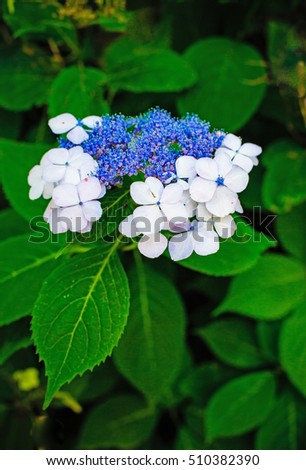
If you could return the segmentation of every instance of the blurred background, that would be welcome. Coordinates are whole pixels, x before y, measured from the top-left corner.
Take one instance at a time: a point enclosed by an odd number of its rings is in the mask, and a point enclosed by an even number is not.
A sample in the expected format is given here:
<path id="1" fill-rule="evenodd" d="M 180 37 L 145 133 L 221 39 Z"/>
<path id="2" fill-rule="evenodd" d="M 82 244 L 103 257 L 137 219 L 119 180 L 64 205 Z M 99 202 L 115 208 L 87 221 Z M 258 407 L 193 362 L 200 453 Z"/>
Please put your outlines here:
<path id="1" fill-rule="evenodd" d="M 153 404 L 146 397 L 146 387 L 122 373 L 119 360 L 111 360 L 63 388 L 47 411 L 41 409 L 45 386 L 43 365 L 39 363 L 30 337 L 28 317 L 0 329 L 0 445 L 2 449 L 138 448 L 145 449 L 306 449 L 306 314 L 304 266 L 306 259 L 305 237 L 306 165 L 306 73 L 305 2 L 298 0 L 106 0 L 46 1 L 2 0 L 0 7 L 0 148 L 2 185 L 0 223 L 0 240 L 28 233 L 30 218 L 42 213 L 45 201 L 29 202 L 28 197 L 27 172 L 56 141 L 47 126 L 48 118 L 67 111 L 79 118 L 92 114 L 119 113 L 134 115 L 156 105 L 178 116 L 193 113 L 210 122 L 212 127 L 241 135 L 245 142 L 254 142 L 264 148 L 261 164 L 253 170 L 249 186 L 241 197 L 245 212 L 262 237 L 258 243 L 226 244 L 221 253 L 199 264 L 186 261 L 177 266 L 166 258 L 148 264 L 148 268 L 173 280 L 183 302 L 180 306 L 187 318 L 187 335 L 180 368 L 174 380 Z M 172 324 L 156 325 L 170 334 L 175 325 L 175 312 Z M 160 304 L 158 314 L 167 317 L 168 309 Z M 278 216 L 269 224 L 264 218 L 271 214 Z M 4 281 L 0 277 L 4 298 L 7 293 Z M 138 419 L 134 411 L 145 410 Z M 123 255 L 123 261 L 128 264 L 128 253 Z"/>

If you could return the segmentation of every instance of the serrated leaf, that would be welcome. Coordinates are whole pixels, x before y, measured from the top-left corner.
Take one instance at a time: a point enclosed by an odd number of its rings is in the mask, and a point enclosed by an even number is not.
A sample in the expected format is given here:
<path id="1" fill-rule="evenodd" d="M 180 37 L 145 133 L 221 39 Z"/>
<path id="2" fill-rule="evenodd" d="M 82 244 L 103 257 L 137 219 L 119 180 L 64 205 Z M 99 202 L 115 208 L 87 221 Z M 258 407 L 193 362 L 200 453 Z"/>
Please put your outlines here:
<path id="1" fill-rule="evenodd" d="M 38 50 L 30 49 L 28 55 L 18 50 L 8 48 L 0 50 L 0 68 L 1 72 L 0 81 L 0 106 L 12 111 L 21 111 L 29 109 L 34 105 L 41 105 L 47 102 L 47 98 L 49 90 L 53 77 L 53 71 L 51 65 L 46 58 L 49 56 L 41 54 Z"/>
<path id="2" fill-rule="evenodd" d="M 259 53 L 252 46 L 224 38 L 208 38 L 192 44 L 184 53 L 184 57 L 195 69 L 199 77 L 198 83 L 193 88 L 178 99 L 178 108 L 181 115 L 190 112 L 197 113 L 201 118 L 209 121 L 213 127 L 220 127 L 232 132 L 241 128 L 250 118 L 258 108 L 264 95 L 266 87 L 266 70 L 264 62 Z"/>
<path id="3" fill-rule="evenodd" d="M 264 204 L 266 208 L 278 214 L 283 214 L 288 212 L 295 206 L 302 203 L 306 200 L 306 151 L 293 141 L 287 140 L 282 140 L 274 143 L 267 148 L 263 154 L 263 162 L 267 168 L 262 188 L 262 195 Z"/>
<path id="4" fill-rule="evenodd" d="M 247 270 L 257 262 L 262 252 L 273 246 L 275 243 L 267 238 L 266 236 L 257 232 L 240 219 L 237 223 L 237 232 L 233 237 L 226 240 L 221 240 L 220 248 L 218 252 L 211 256 L 200 256 L 194 253 L 188 258 L 179 262 L 179 264 L 190 269 L 206 274 L 217 276 L 231 276 Z"/>
<path id="5" fill-rule="evenodd" d="M 83 449 L 117 448 L 122 449 L 133 449 L 142 442 L 149 438 L 156 422 L 156 413 L 154 408 L 149 406 L 144 400 L 136 396 L 128 395 L 122 395 L 112 398 L 92 409 L 86 421 L 82 430 L 78 448 Z"/>
<path id="6" fill-rule="evenodd" d="M 4 294 L 0 297 L 0 326 L 9 324 L 17 320 L 30 314 L 39 291 L 44 280 L 56 265 L 56 259 L 59 248 L 59 244 L 53 244 L 49 242 L 41 243 L 29 243 L 27 234 L 21 236 L 10 238 L 0 243 L 0 283 L 1 289 Z"/>
<path id="7" fill-rule="evenodd" d="M 280 361 L 283 368 L 287 374 L 290 380 L 305 397 L 306 395 L 306 314 L 306 302 L 304 301 L 289 318 L 285 320 L 281 329 L 279 346 L 280 348 Z"/>
<path id="8" fill-rule="evenodd" d="M 109 356 L 121 337 L 126 323 L 129 309 L 129 292 L 127 279 L 116 251 L 119 241 L 112 244 L 106 244 L 82 254 L 75 256 L 51 273 L 44 283 L 34 308 L 32 325 L 33 337 L 40 359 L 44 360 L 48 379 L 48 383 L 44 407 L 49 405 L 55 393 L 62 385 L 104 361 Z"/>
<path id="9" fill-rule="evenodd" d="M 256 435 L 256 449 L 263 450 L 296 450 L 305 448 L 304 440 L 306 429 L 306 410 L 305 403 L 297 396 L 286 390 L 278 400 L 265 422 L 260 427 Z"/>
<path id="10" fill-rule="evenodd" d="M 217 308 L 214 312 L 216 314 L 227 312 L 234 312 L 260 320 L 273 320 L 278 319 L 284 316 L 303 299 L 306 291 L 305 278 L 305 271 L 303 265 L 297 261 L 282 255 L 273 254 L 269 254 L 262 257 L 255 266 L 246 272 L 238 275 L 232 281 L 227 295 L 222 303 Z"/>
<path id="11" fill-rule="evenodd" d="M 141 45 L 125 37 L 116 41 L 107 49 L 105 58 L 109 84 L 115 90 L 125 90 L 136 93 L 149 92 L 174 92 L 183 90 L 193 85 L 196 81 L 196 75 L 193 68 L 178 54 L 173 51 L 165 49 L 157 49 L 155 46 Z"/>
<path id="12" fill-rule="evenodd" d="M 129 279 L 131 291 L 131 311 L 125 333 L 120 342 L 118 347 L 114 352 L 114 360 L 120 372 L 136 387 L 151 399 L 157 401 L 172 383 L 175 379 L 180 370 L 184 348 L 185 326 L 185 318 L 184 309 L 179 295 L 174 286 L 166 277 L 155 271 L 142 261 L 141 257 L 137 254 L 135 267 L 129 274 Z"/>
<path id="13" fill-rule="evenodd" d="M 27 182 L 28 173 L 33 166 L 39 164 L 42 155 L 51 147 L 44 144 L 37 144 L 16 142 L 6 139 L 0 139 L 0 156 L 3 175 L 2 179 L 3 181 L 4 191 L 6 196 L 15 210 L 23 217 L 28 220 L 42 215 L 48 203 L 45 199 L 41 198 L 32 202 L 29 198 L 29 186 Z"/>
<path id="14" fill-rule="evenodd" d="M 16 352 L 21 349 L 25 348 L 31 345 L 32 341 L 30 331 L 30 323 L 28 319 L 22 319 L 16 322 L 15 322 L 10 325 L 0 328 L 0 366 L 11 356 Z"/>
<path id="15" fill-rule="evenodd" d="M 267 417 L 275 403 L 275 392 L 276 386 L 273 374 L 269 372 L 256 372 L 235 379 L 219 389 L 209 402 L 206 410 L 205 419 L 206 436 L 208 441 L 211 441 L 218 437 L 227 437 L 240 435 L 260 425 Z"/>
<path id="16" fill-rule="evenodd" d="M 238 318 L 228 318 L 209 323 L 206 327 L 196 330 L 200 337 L 204 340 L 215 355 L 224 362 L 235 367 L 242 368 L 256 368 L 263 365 L 267 362 L 257 343 L 255 328 L 255 324 L 244 319 Z"/>
<path id="17" fill-rule="evenodd" d="M 106 74 L 100 70 L 90 67 L 82 67 L 72 66 L 62 70 L 57 76 L 52 84 L 51 92 L 48 100 L 49 108 L 49 115 L 52 117 L 62 113 L 70 113 L 74 115 L 78 118 L 83 118 L 88 115 L 101 115 L 108 112 L 109 108 L 107 103 L 103 97 L 104 87 L 106 80 Z"/>
<path id="18" fill-rule="evenodd" d="M 305 263 L 306 263 L 306 246 L 305 242 L 306 236 L 306 226 L 305 222 L 306 204 L 303 204 L 295 207 L 288 213 L 277 217 L 276 222 L 276 231 L 281 243 L 286 250 L 291 254 Z"/>

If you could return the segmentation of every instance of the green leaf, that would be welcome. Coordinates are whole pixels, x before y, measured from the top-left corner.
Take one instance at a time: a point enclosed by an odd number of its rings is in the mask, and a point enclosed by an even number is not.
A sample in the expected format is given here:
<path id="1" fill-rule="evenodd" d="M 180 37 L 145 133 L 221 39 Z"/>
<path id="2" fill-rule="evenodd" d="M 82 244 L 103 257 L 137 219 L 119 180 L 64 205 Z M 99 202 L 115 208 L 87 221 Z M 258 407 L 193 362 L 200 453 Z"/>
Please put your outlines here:
<path id="1" fill-rule="evenodd" d="M 184 57 L 195 69 L 199 77 L 199 81 L 193 88 L 178 99 L 178 108 L 181 115 L 190 112 L 197 113 L 201 118 L 209 121 L 213 127 L 219 127 L 224 128 L 228 131 L 234 131 L 241 128 L 250 118 L 258 108 L 264 95 L 266 87 L 266 71 L 264 61 L 258 52 L 251 46 L 224 38 L 209 38 L 192 44 L 185 52 Z"/>
<path id="2" fill-rule="evenodd" d="M 223 386 L 211 399 L 207 407 L 205 424 L 207 440 L 211 441 L 218 437 L 227 437 L 239 435 L 251 430 L 260 425 L 266 418 L 270 412 L 275 402 L 275 390 L 276 386 L 273 374 L 269 372 L 256 372 L 236 379 Z"/>
<path id="3" fill-rule="evenodd" d="M 263 162 L 267 168 L 262 189 L 262 197 L 266 208 L 278 214 L 283 214 L 288 212 L 295 206 L 306 200 L 306 151 L 293 141 L 287 140 L 282 140 L 274 143 L 263 153 Z"/>
<path id="4" fill-rule="evenodd" d="M 221 361 L 238 368 L 257 368 L 267 363 L 257 343 L 255 328 L 255 324 L 244 319 L 240 318 L 228 318 L 218 320 L 209 324 L 205 327 L 197 330 L 198 334 L 207 344 L 212 351 Z"/>
<path id="5" fill-rule="evenodd" d="M 199 438 L 197 437 L 199 436 L 194 436 L 190 429 L 186 427 L 182 427 L 180 428 L 179 428 L 175 443 L 175 450 L 202 450 L 203 448 L 203 444 Z"/>
<path id="6" fill-rule="evenodd" d="M 164 392 L 175 379 L 180 370 L 184 350 L 185 320 L 184 308 L 178 293 L 172 283 L 164 276 L 150 268 L 137 253 L 135 266 L 129 274 L 129 279 L 131 291 L 131 311 L 125 333 L 120 342 L 118 347 L 114 352 L 114 360 L 120 372 L 136 387 L 151 399 L 158 401 Z"/>
<path id="7" fill-rule="evenodd" d="M 278 362 L 278 348 L 279 336 L 282 320 L 277 321 L 273 321 L 265 322 L 263 321 L 257 322 L 256 328 L 256 332 L 258 340 L 260 347 L 263 352 L 264 356 L 270 361 L 274 362 Z"/>
<path id="8" fill-rule="evenodd" d="M 22 235 L 20 236 L 8 239 L 0 243 L 0 283 L 1 289 L 4 294 L 0 297 L 0 326 L 9 324 L 31 313 L 35 301 L 44 280 L 56 265 L 55 261 L 59 248 L 58 244 L 53 244 L 49 242 L 41 243 L 28 243 L 29 235 Z"/>
<path id="9" fill-rule="evenodd" d="M 300 400 L 301 399 L 290 392 L 286 390 L 278 400 L 265 422 L 260 427 L 256 435 L 256 449 L 263 450 L 294 450 L 303 449 L 305 445 L 306 419 L 306 410 L 305 403 Z"/>
<path id="10" fill-rule="evenodd" d="M 84 425 L 78 446 L 81 449 L 95 449 L 106 448 L 133 449 L 148 438 L 152 432 L 156 422 L 156 416 L 155 409 L 147 404 L 144 400 L 136 396 L 128 395 L 121 395 L 112 398 L 92 409 Z"/>
<path id="11" fill-rule="evenodd" d="M 233 237 L 222 241 L 218 252 L 212 256 L 200 256 L 194 253 L 187 259 L 179 262 L 179 264 L 190 269 L 206 274 L 217 276 L 231 276 L 247 270 L 255 264 L 260 257 L 260 254 L 275 244 L 263 234 L 258 233 L 249 226 L 243 220 L 237 220 L 237 231 Z"/>
<path id="12" fill-rule="evenodd" d="M 23 217 L 28 220 L 38 216 L 42 216 L 48 203 L 45 199 L 41 198 L 32 202 L 29 198 L 29 186 L 27 182 L 28 173 L 32 167 L 39 163 L 43 155 L 50 147 L 44 144 L 35 144 L 15 142 L 5 139 L 0 139 L 0 157 L 2 166 L 4 191 L 6 196 L 15 210 Z"/>
<path id="13" fill-rule="evenodd" d="M 184 377 L 180 384 L 180 393 L 185 397 L 191 397 L 196 405 L 202 407 L 206 406 L 208 401 L 212 394 L 216 392 L 218 388 L 219 388 L 227 382 L 239 375 L 239 371 L 220 364 L 216 362 L 208 362 L 199 365 L 191 369 L 189 373 Z"/>
<path id="14" fill-rule="evenodd" d="M 29 231 L 29 226 L 27 222 L 21 217 L 12 209 L 8 208 L 0 211 L 0 225 L 1 229 L 0 234 L 0 239 L 1 241 L 12 236 L 15 236 L 23 234 Z"/>
<path id="15" fill-rule="evenodd" d="M 32 341 L 30 335 L 30 325 L 28 319 L 22 319 L 8 326 L 0 328 L 0 366 L 11 356 L 16 352 L 21 349 L 25 348 L 31 345 Z"/>
<path id="16" fill-rule="evenodd" d="M 306 302 L 304 301 L 289 318 L 284 321 L 281 331 L 280 338 L 280 361 L 283 368 L 287 374 L 290 380 L 305 397 L 306 395 L 306 314 Z"/>
<path id="17" fill-rule="evenodd" d="M 276 222 L 276 231 L 281 243 L 286 250 L 291 254 L 305 263 L 306 263 L 306 246 L 305 242 L 306 236 L 306 226 L 305 221 L 306 205 L 305 203 L 301 205 L 294 208 L 288 213 L 277 217 Z"/>
<path id="18" fill-rule="evenodd" d="M 157 49 L 156 46 L 141 45 L 125 37 L 116 41 L 107 49 L 105 58 L 109 84 L 115 91 L 120 90 L 125 90 L 136 93 L 149 92 L 176 92 L 191 87 L 196 81 L 196 75 L 193 68 L 183 58 L 173 51 L 165 49 Z"/>
<path id="19" fill-rule="evenodd" d="M 44 283 L 34 309 L 32 326 L 34 342 L 40 357 L 44 361 L 48 378 L 48 383 L 44 407 L 49 405 L 55 393 L 62 385 L 104 361 L 111 353 L 123 332 L 127 319 L 129 307 L 129 292 L 127 279 L 116 250 L 119 240 L 115 243 L 102 245 L 98 248 L 73 257 L 50 274 Z"/>
<path id="20" fill-rule="evenodd" d="M 305 271 L 303 265 L 297 261 L 282 255 L 273 254 L 269 254 L 262 257 L 255 266 L 246 272 L 235 277 L 232 282 L 228 293 L 223 302 L 217 308 L 214 313 L 218 314 L 226 312 L 234 312 L 261 320 L 273 320 L 278 319 L 284 316 L 303 299 L 305 292 Z"/>
<path id="21" fill-rule="evenodd" d="M 47 59 L 48 56 L 40 53 L 40 51 L 33 49 L 29 51 L 29 55 L 17 50 L 7 48 L 0 51 L 0 68 L 1 72 L 0 79 L 0 106 L 12 111 L 21 111 L 29 109 L 35 105 L 39 106 L 46 103 L 49 90 L 53 76 L 53 71 L 50 64 Z"/>
<path id="22" fill-rule="evenodd" d="M 83 118 L 88 115 L 101 115 L 110 111 L 107 103 L 103 97 L 104 87 L 106 80 L 106 75 L 100 70 L 90 67 L 82 67 L 72 66 L 62 70 L 57 76 L 52 84 L 51 92 L 48 100 L 49 108 L 49 115 L 54 116 L 63 113 L 70 113 L 74 115 L 78 118 Z"/>
<path id="23" fill-rule="evenodd" d="M 0 111 L 0 123 L 1 121 L 0 136 L 1 138 L 18 139 L 22 122 L 22 115 L 19 113 L 9 111 L 5 109 L 1 108 Z"/>

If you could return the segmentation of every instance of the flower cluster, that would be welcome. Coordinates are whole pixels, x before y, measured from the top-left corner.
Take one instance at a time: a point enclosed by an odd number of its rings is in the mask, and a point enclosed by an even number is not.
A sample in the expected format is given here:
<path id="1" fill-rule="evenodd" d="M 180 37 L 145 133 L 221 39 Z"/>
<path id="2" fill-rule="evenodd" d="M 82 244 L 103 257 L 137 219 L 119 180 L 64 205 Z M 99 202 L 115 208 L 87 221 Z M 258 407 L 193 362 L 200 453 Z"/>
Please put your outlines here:
<path id="1" fill-rule="evenodd" d="M 55 134 L 67 134 L 59 139 L 59 148 L 49 150 L 29 173 L 30 198 L 35 199 L 41 196 L 50 200 L 44 215 L 52 231 L 57 233 L 69 230 L 76 232 L 91 231 L 92 223 L 101 217 L 102 209 L 99 201 L 105 194 L 107 189 L 115 191 L 115 186 L 121 183 L 124 176 L 144 174 L 144 181 L 132 181 L 130 188 L 131 197 L 137 205 L 133 213 L 121 222 L 119 229 L 122 234 L 131 238 L 138 237 L 138 248 L 143 255 L 152 258 L 158 257 L 168 248 L 171 258 L 177 261 L 189 257 L 193 252 L 203 256 L 215 253 L 219 248 L 219 238 L 230 238 L 236 230 L 233 213 L 243 211 L 238 196 L 247 186 L 250 172 L 254 165 L 258 165 L 258 156 L 262 150 L 257 144 L 243 143 L 239 137 L 219 131 L 210 132 L 210 125 L 192 114 L 180 119 L 174 118 L 167 112 L 156 108 L 136 117 L 126 117 L 122 115 L 89 116 L 80 120 L 67 113 L 50 119 L 49 126 Z"/>

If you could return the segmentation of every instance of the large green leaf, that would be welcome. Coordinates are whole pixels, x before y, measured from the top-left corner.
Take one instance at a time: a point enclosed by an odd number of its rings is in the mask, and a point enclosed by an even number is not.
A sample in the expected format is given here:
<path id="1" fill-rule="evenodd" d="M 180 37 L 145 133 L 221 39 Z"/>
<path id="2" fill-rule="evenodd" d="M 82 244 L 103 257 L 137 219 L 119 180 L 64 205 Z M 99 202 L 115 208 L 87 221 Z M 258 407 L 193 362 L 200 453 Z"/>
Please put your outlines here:
<path id="1" fill-rule="evenodd" d="M 31 345 L 32 343 L 30 332 L 30 323 L 28 319 L 22 319 L 9 325 L 5 327 L 0 328 L 0 366 L 11 356 L 16 352 L 21 349 L 25 348 Z"/>
<path id="2" fill-rule="evenodd" d="M 175 379 L 180 369 L 184 347 L 185 323 L 184 309 L 180 298 L 174 286 L 166 277 L 155 271 L 145 264 L 137 252 L 135 268 L 129 273 L 129 279 L 131 291 L 131 312 L 125 333 L 114 353 L 115 362 L 122 374 L 135 386 L 151 399 L 158 400 L 164 392 Z"/>
<path id="3" fill-rule="evenodd" d="M 59 266 L 45 281 L 35 306 L 32 325 L 34 342 L 40 357 L 45 363 L 48 384 L 45 401 L 45 407 L 49 405 L 55 393 L 63 384 L 72 380 L 76 375 L 81 374 L 99 364 L 109 356 L 121 337 L 126 323 L 129 309 L 129 292 L 127 279 L 116 251 L 119 241 L 115 243 L 102 245 L 98 248 L 73 257 L 63 265 Z"/>
<path id="4" fill-rule="evenodd" d="M 101 70 L 90 67 L 82 67 L 72 66 L 62 70 L 57 76 L 52 84 L 51 92 L 49 98 L 49 115 L 52 116 L 67 112 L 71 113 L 78 118 L 83 118 L 88 115 L 101 115 L 108 112 L 109 108 L 107 103 L 103 97 L 104 87 L 106 80 L 106 76 Z"/>
<path id="5" fill-rule="evenodd" d="M 303 265 L 299 262 L 282 255 L 268 254 L 261 258 L 255 266 L 246 272 L 238 275 L 233 279 L 228 293 L 221 305 L 215 310 L 216 314 L 227 312 L 234 312 L 254 318 L 262 320 L 274 320 L 284 316 L 303 299 L 306 291 L 305 276 L 305 271 Z"/>
<path id="6" fill-rule="evenodd" d="M 226 319 L 221 319 L 209 324 L 205 327 L 197 330 L 200 337 L 204 340 L 215 355 L 224 362 L 230 365 L 241 368 L 255 368 L 264 365 L 266 361 L 257 343 L 255 328 L 253 323 L 247 320 L 240 318 L 228 318 Z"/>
<path id="7" fill-rule="evenodd" d="M 263 155 L 263 162 L 267 168 L 262 189 L 262 195 L 264 204 L 266 208 L 276 213 L 281 214 L 287 213 L 295 206 L 306 200 L 306 151 L 293 141 L 287 140 L 282 140 L 274 143 L 266 149 Z"/>
<path id="8" fill-rule="evenodd" d="M 178 262 L 183 266 L 201 273 L 217 276 L 231 276 L 245 271 L 254 265 L 258 260 L 262 252 L 273 246 L 275 243 L 267 238 L 264 234 L 260 234 L 254 230 L 241 220 L 237 220 L 237 232 L 233 237 L 225 240 L 221 240 L 220 248 L 218 252 L 211 256 L 200 256 L 194 253 L 188 259 Z"/>
<path id="9" fill-rule="evenodd" d="M 29 49 L 28 55 L 20 51 L 13 49 L 2 49 L 0 52 L 0 68 L 1 72 L 0 79 L 0 106 L 13 111 L 20 111 L 29 109 L 34 105 L 41 105 L 46 103 L 49 90 L 53 76 L 53 71 L 47 59 L 47 55 L 43 55 L 40 51 L 33 49 Z"/>
<path id="10" fill-rule="evenodd" d="M 302 449 L 306 446 L 304 442 L 306 429 L 306 407 L 304 402 L 297 396 L 288 391 L 285 391 L 274 406 L 265 422 L 260 427 L 256 436 L 256 449 L 265 450 L 293 450 Z"/>
<path id="11" fill-rule="evenodd" d="M 29 231 L 29 226 L 27 222 L 11 208 L 0 210 L 0 228 L 1 226 L 0 235 L 0 239 L 1 241 L 7 238 L 23 234 Z"/>
<path id="12" fill-rule="evenodd" d="M 44 144 L 38 144 L 14 142 L 6 139 L 0 139 L 0 156 L 3 174 L 2 177 L 5 194 L 13 207 L 21 216 L 29 220 L 37 216 L 41 216 L 49 202 L 42 198 L 34 201 L 29 200 L 29 186 L 27 182 L 28 173 L 33 166 L 39 163 L 42 156 L 50 147 Z"/>
<path id="13" fill-rule="evenodd" d="M 193 88 L 178 99 L 178 107 L 181 114 L 188 112 L 195 112 L 202 118 L 208 120 L 213 126 L 224 128 L 228 131 L 234 131 L 241 128 L 250 118 L 257 109 L 264 95 L 266 87 L 266 71 L 264 61 L 258 52 L 251 46 L 224 38 L 209 38 L 192 44 L 185 52 L 184 57 L 197 72 L 200 80 Z"/>
<path id="14" fill-rule="evenodd" d="M 124 37 L 115 42 L 108 48 L 105 58 L 109 84 L 115 90 L 125 90 L 137 93 L 148 92 L 174 92 L 183 90 L 193 85 L 196 81 L 196 75 L 194 70 L 188 62 L 176 53 L 170 50 L 164 49 L 158 49 L 154 46 L 140 45 L 138 43 Z"/>
<path id="15" fill-rule="evenodd" d="M 305 300 L 287 320 L 284 323 L 281 330 L 280 339 L 280 360 L 283 368 L 287 374 L 290 380 L 305 397 L 306 395 L 306 304 Z"/>
<path id="16" fill-rule="evenodd" d="M 206 436 L 208 441 L 211 441 L 218 437 L 227 437 L 239 435 L 253 429 L 262 423 L 267 417 L 275 403 L 275 390 L 276 386 L 273 374 L 269 372 L 256 372 L 233 380 L 218 390 L 218 392 L 213 396 L 208 404 L 205 417 Z"/>
<path id="17" fill-rule="evenodd" d="M 29 243 L 27 234 L 21 236 L 10 238 L 0 243 L 0 284 L 3 294 L 0 298 L 0 326 L 6 325 L 31 313 L 37 296 L 44 280 L 56 265 L 55 260 L 59 249 L 59 245 L 48 242 L 42 243 Z"/>
<path id="18" fill-rule="evenodd" d="M 276 231 L 282 245 L 289 253 L 303 261 L 305 264 L 306 260 L 306 246 L 305 242 L 306 236 L 306 226 L 305 219 L 306 207 L 306 203 L 295 207 L 288 213 L 277 217 L 276 222 Z"/>
<path id="19" fill-rule="evenodd" d="M 80 440 L 78 446 L 81 449 L 95 449 L 106 448 L 133 449 L 142 442 L 148 439 L 154 427 L 156 420 L 156 413 L 154 407 L 150 406 L 142 399 L 136 396 L 128 395 L 122 395 L 111 398 L 102 404 L 92 409 L 83 427 Z"/>

